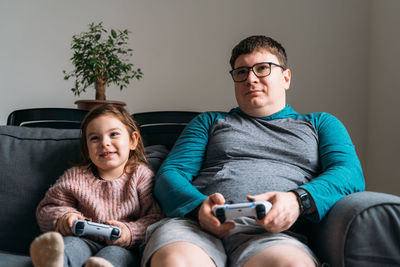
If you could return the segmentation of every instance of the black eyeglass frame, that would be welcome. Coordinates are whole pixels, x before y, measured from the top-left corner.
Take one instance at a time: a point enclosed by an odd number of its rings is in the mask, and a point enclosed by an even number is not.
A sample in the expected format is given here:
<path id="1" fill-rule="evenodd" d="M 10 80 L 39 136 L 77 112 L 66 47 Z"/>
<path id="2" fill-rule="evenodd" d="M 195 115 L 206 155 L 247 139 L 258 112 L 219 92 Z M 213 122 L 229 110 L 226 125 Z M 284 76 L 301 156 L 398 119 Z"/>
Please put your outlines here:
<path id="1" fill-rule="evenodd" d="M 272 66 L 276 66 L 282 68 L 283 70 L 287 70 L 286 69 L 284 66 L 271 62 L 262 62 L 252 65 L 254 66 L 246 67 L 244 66 L 233 69 L 229 71 L 234 82 L 243 82 L 247 80 L 251 69 L 256 76 L 256 77 L 261 78 L 266 77 L 270 75 L 272 70 Z M 254 67 L 262 64 L 268 64 L 269 66 L 270 71 L 269 72 L 267 75 L 260 75 L 262 76 L 257 75 L 254 69 Z M 233 77 L 233 72 L 239 69 L 245 69 L 247 70 L 247 74 L 245 79 L 243 80 L 235 80 L 234 75 Z"/>

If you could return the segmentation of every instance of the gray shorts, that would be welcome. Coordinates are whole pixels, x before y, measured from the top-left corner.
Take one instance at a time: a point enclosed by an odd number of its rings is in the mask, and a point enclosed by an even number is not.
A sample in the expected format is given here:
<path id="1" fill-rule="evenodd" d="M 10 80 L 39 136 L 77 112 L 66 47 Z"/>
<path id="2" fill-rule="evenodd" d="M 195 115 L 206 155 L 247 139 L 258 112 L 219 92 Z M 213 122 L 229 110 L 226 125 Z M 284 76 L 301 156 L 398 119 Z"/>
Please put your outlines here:
<path id="1" fill-rule="evenodd" d="M 166 218 L 148 227 L 146 235 L 145 246 L 142 257 L 142 266 L 147 266 L 149 260 L 154 253 L 160 248 L 171 243 L 183 241 L 193 243 L 203 249 L 215 263 L 217 267 L 234 266 L 241 266 L 253 256 L 262 250 L 270 246 L 280 244 L 286 244 L 295 246 L 303 250 L 310 255 L 318 266 L 319 262 L 311 250 L 306 245 L 293 235 L 288 233 L 270 233 L 265 231 L 262 227 L 258 226 L 254 220 L 247 218 L 243 218 L 235 222 L 236 226 L 227 237 L 220 239 L 203 231 L 197 222 L 191 220 L 179 218 Z"/>

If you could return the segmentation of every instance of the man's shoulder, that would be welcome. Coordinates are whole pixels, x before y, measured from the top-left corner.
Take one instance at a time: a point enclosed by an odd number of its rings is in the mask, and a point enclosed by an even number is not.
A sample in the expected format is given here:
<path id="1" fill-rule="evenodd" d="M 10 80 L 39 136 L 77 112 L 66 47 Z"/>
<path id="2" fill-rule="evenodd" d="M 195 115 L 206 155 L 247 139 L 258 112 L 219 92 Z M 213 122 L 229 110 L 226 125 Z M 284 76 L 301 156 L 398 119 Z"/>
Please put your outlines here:
<path id="1" fill-rule="evenodd" d="M 313 120 L 314 119 L 325 119 L 329 117 L 335 117 L 331 114 L 326 112 L 316 112 L 312 113 L 298 114 L 298 118 L 303 119 Z"/>
<path id="2" fill-rule="evenodd" d="M 220 111 L 208 111 L 201 113 L 194 118 L 190 123 L 191 126 L 202 125 L 209 127 L 214 124 L 217 120 L 226 118 L 227 117 L 232 116 L 234 113 L 232 110 L 228 112 Z"/>
<path id="3" fill-rule="evenodd" d="M 234 109 L 232 109 L 232 110 L 228 112 L 222 111 L 207 111 L 199 114 L 197 117 L 203 118 L 216 119 L 220 118 L 224 118 L 228 116 L 230 116 L 234 113 Z"/>
<path id="4" fill-rule="evenodd" d="M 316 113 L 299 114 L 297 115 L 297 119 L 309 120 L 310 121 L 314 123 L 312 124 L 316 124 L 318 125 L 322 123 L 331 122 L 339 122 L 339 119 L 337 118 L 333 115 L 329 113 L 325 112 L 314 112 Z"/>
<path id="5" fill-rule="evenodd" d="M 327 132 L 336 133 L 344 133 L 347 131 L 344 125 L 337 117 L 332 114 L 325 112 L 316 112 L 318 113 L 314 113 L 302 114 L 298 115 L 298 119 L 302 119 L 307 120 L 311 123 L 312 123 L 314 127 L 318 133 L 329 133 Z"/>

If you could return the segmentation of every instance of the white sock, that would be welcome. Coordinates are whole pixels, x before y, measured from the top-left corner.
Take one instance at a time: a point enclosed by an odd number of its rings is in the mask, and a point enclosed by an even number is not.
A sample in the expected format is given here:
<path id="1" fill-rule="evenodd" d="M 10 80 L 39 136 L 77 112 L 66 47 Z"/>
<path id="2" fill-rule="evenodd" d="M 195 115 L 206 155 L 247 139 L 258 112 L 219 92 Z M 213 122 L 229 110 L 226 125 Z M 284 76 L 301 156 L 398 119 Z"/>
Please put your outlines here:
<path id="1" fill-rule="evenodd" d="M 63 238 L 61 234 L 57 232 L 48 232 L 42 235 L 41 235 L 34 240 L 31 245 L 30 249 L 30 253 L 33 265 L 36 267 L 63 267 L 64 257 L 64 243 Z"/>

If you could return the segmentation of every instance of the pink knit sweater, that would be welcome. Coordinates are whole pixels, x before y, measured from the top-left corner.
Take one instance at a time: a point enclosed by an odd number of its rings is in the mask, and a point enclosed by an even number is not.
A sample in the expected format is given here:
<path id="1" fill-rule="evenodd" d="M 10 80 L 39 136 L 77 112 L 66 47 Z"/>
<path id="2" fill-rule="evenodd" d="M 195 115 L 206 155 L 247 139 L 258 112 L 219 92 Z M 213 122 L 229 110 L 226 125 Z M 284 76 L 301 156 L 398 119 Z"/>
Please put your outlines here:
<path id="1" fill-rule="evenodd" d="M 57 219 L 68 213 L 73 212 L 81 214 L 95 222 L 103 222 L 107 220 L 117 220 L 125 223 L 131 233 L 131 242 L 130 247 L 138 244 L 144 240 L 146 229 L 149 225 L 162 218 L 162 213 L 152 194 L 154 176 L 151 170 L 143 165 L 139 165 L 135 173 L 129 175 L 125 174 L 118 178 L 113 180 L 101 180 L 97 178 L 89 171 L 82 167 L 74 167 L 67 170 L 48 191 L 42 201 L 40 202 L 36 212 L 38 223 L 42 231 L 54 231 L 56 227 Z"/>

